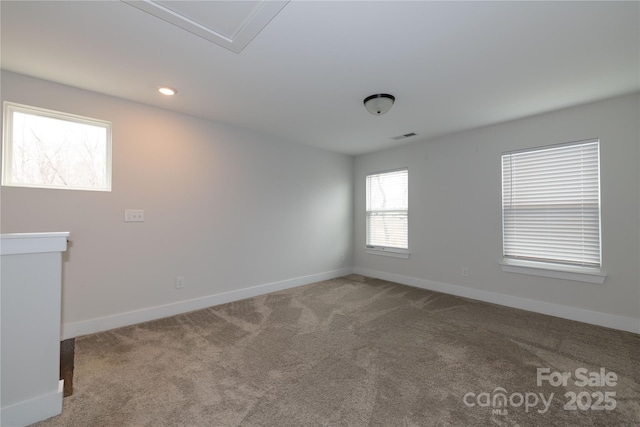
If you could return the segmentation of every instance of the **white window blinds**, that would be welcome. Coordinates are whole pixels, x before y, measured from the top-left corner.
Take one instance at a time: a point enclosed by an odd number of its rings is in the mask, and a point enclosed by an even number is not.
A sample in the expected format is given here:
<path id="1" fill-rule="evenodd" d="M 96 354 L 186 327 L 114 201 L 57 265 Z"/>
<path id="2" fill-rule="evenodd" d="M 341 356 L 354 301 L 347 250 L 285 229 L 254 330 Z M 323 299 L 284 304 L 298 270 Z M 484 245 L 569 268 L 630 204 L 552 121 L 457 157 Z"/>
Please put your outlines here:
<path id="1" fill-rule="evenodd" d="M 600 218 L 599 140 L 592 140 L 576 143 L 502 154 L 503 226 L 503 245 L 504 257 L 582 266 L 599 267 L 601 263 Z"/>
<path id="2" fill-rule="evenodd" d="M 385 248 L 408 249 L 408 169 L 402 169 L 388 172 L 371 174 L 366 176 L 366 205 L 367 247 L 374 248 Z"/>

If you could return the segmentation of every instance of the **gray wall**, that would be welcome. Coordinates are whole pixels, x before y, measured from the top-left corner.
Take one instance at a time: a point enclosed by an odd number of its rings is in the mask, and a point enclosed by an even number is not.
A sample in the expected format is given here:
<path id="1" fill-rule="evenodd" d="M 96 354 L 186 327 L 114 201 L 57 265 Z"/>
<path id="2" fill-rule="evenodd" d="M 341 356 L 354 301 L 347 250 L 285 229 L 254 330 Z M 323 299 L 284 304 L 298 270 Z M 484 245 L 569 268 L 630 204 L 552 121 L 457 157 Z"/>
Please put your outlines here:
<path id="1" fill-rule="evenodd" d="M 98 192 L 2 187 L 1 219 L 2 233 L 21 232 L 70 231 L 72 241 L 64 262 L 63 321 L 67 336 L 90 332 L 215 303 L 222 300 L 206 298 L 231 292 L 231 299 L 348 272 L 352 264 L 352 180 L 353 158 L 281 141 L 256 133 L 3 71 L 1 85 L 2 100 L 26 104 L 111 121 L 113 125 L 113 192 Z M 145 223 L 123 223 L 124 209 L 144 209 Z M 180 291 L 175 289 L 175 276 L 185 276 L 187 286 Z M 268 285 L 262 291 L 236 292 L 261 285 Z"/>
<path id="2" fill-rule="evenodd" d="M 63 266 L 63 332 L 67 337 L 135 322 L 348 273 L 352 270 L 409 284 L 624 329 L 640 329 L 640 129 L 640 95 L 635 94 L 421 142 L 354 158 L 281 141 L 256 133 L 7 72 L 2 72 L 2 99 L 106 120 L 113 122 L 113 191 L 109 193 L 1 187 L 1 232 L 71 231 L 72 241 Z M 504 151 L 598 137 L 601 142 L 603 268 L 608 276 L 602 285 L 502 272 L 501 268 L 500 155 Z M 410 175 L 409 260 L 365 254 L 364 179 L 365 173 L 408 166 Z M 123 222 L 124 209 L 145 209 L 145 222 L 141 224 Z M 187 285 L 183 290 L 175 290 L 175 276 L 185 276 Z M 462 267 L 468 267 L 469 277 L 461 276 Z"/>
<path id="3" fill-rule="evenodd" d="M 438 288 L 464 295 L 522 307 L 562 315 L 572 310 L 588 317 L 580 319 L 587 321 L 601 313 L 619 317 L 631 329 L 640 330 L 639 223 L 639 144 L 639 94 L 634 94 L 493 126 L 473 130 L 357 157 L 355 161 L 355 271 L 426 287 Z M 501 153 L 505 151 L 587 139 L 601 138 L 602 239 L 603 267 L 608 276 L 602 285 L 503 272 L 500 267 L 501 255 Z M 409 244 L 411 255 L 408 260 L 365 254 L 365 173 L 400 167 L 409 167 Z M 469 277 L 462 277 L 462 267 L 468 267 Z"/>

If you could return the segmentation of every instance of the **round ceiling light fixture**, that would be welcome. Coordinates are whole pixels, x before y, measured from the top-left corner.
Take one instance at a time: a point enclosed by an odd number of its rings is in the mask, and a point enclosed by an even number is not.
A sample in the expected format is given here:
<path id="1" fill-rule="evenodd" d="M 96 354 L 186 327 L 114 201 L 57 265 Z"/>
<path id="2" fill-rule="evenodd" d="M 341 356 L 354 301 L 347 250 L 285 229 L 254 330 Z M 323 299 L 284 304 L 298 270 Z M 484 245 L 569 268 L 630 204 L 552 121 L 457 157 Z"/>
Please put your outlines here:
<path id="1" fill-rule="evenodd" d="M 175 89 L 167 86 L 162 86 L 164 87 L 159 87 L 158 90 L 161 94 L 168 96 L 172 96 L 176 94 L 178 92 Z"/>
<path id="2" fill-rule="evenodd" d="M 387 94 L 375 94 L 365 98 L 364 101 L 365 108 L 372 114 L 377 115 L 381 115 L 389 111 L 393 104 L 394 104 L 395 98 L 393 95 Z"/>

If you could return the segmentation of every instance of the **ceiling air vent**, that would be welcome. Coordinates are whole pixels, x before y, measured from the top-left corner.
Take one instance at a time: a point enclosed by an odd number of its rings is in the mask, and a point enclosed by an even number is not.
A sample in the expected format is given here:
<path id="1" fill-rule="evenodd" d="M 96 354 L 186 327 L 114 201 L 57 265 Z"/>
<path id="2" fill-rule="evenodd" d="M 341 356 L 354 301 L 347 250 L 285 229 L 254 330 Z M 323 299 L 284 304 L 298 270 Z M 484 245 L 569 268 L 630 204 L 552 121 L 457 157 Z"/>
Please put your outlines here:
<path id="1" fill-rule="evenodd" d="M 400 140 L 411 137 L 418 135 L 412 131 L 411 133 L 409 133 L 393 137 L 390 139 L 396 140 Z"/>

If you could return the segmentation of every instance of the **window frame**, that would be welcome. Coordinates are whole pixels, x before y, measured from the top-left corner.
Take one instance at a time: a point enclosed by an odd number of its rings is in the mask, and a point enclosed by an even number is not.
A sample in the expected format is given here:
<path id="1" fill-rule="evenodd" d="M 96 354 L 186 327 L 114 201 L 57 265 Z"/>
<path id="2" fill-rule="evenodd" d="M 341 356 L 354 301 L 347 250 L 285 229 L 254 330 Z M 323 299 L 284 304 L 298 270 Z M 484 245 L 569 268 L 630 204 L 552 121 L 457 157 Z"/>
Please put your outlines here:
<path id="1" fill-rule="evenodd" d="M 409 184 L 409 168 L 407 167 L 393 169 L 373 172 L 365 174 L 365 252 L 369 254 L 380 255 L 397 258 L 405 259 L 409 258 L 410 253 L 409 248 L 409 202 L 408 198 Z M 370 231 L 370 212 L 378 212 L 380 211 L 368 209 L 369 205 L 369 199 L 368 184 L 370 176 L 382 175 L 400 172 L 402 171 L 406 172 L 407 184 L 407 200 L 406 209 L 397 209 L 392 212 L 405 212 L 407 225 L 406 224 L 407 248 L 379 245 L 373 245 L 369 243 Z"/>
<path id="2" fill-rule="evenodd" d="M 600 140 L 596 138 L 584 140 L 505 152 L 501 156 L 501 175 L 502 179 L 501 186 L 502 191 L 501 198 L 502 230 L 502 258 L 501 267 L 503 271 L 508 272 L 580 281 L 603 284 L 606 276 L 602 268 L 602 238 L 601 199 Z M 530 257 L 520 257 L 506 254 L 505 246 L 505 179 L 504 160 L 506 156 L 522 153 L 534 153 L 559 148 L 584 145 L 597 143 L 597 185 L 598 249 L 599 263 L 595 265 L 582 264 L 566 260 L 562 261 L 556 259 L 552 261 L 540 258 Z"/>
<path id="3" fill-rule="evenodd" d="M 112 188 L 112 123 L 108 121 L 72 114 L 13 102 L 3 101 L 2 174 L 1 186 L 13 187 L 72 190 L 110 192 Z M 13 171 L 13 128 L 14 116 L 15 112 L 30 115 L 104 128 L 106 132 L 105 139 L 105 185 L 100 187 L 67 186 L 63 185 L 39 183 L 25 183 L 14 180 L 12 175 Z"/>

